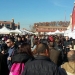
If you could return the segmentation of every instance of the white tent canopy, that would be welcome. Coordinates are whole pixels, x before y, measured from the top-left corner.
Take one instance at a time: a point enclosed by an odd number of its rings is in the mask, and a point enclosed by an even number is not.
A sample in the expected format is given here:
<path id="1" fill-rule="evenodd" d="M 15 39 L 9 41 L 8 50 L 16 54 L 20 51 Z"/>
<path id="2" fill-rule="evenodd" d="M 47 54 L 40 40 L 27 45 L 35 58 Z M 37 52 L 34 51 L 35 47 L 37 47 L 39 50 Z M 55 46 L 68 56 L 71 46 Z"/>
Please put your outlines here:
<path id="1" fill-rule="evenodd" d="M 67 30 L 66 29 L 65 33 L 70 33 L 71 31 L 71 29 Z"/>
<path id="2" fill-rule="evenodd" d="M 69 29 L 64 32 L 64 36 L 68 36 L 69 34 L 72 35 L 69 33 L 72 33 L 71 29 Z"/>
<path id="3" fill-rule="evenodd" d="M 58 34 L 62 33 L 58 30 L 57 30 L 53 33 Z"/>
<path id="4" fill-rule="evenodd" d="M 45 33 L 48 35 L 55 35 L 55 32 L 47 32 L 49 33 Z"/>
<path id="5" fill-rule="evenodd" d="M 18 29 L 14 30 L 18 33 L 22 33 L 21 30 Z"/>
<path id="6" fill-rule="evenodd" d="M 32 34 L 38 35 L 38 32 L 36 32 Z"/>
<path id="7" fill-rule="evenodd" d="M 61 32 L 63 35 L 65 31 L 61 31 Z"/>
<path id="8" fill-rule="evenodd" d="M 71 38 L 75 39 L 75 26 L 73 32 L 71 28 L 65 31 L 64 36 L 68 36 L 69 38 L 73 37 Z"/>
<path id="9" fill-rule="evenodd" d="M 34 33 L 27 30 L 24 30 L 24 32 L 29 34 L 33 34 Z"/>
<path id="10" fill-rule="evenodd" d="M 10 32 L 10 30 L 4 26 L 4 27 L 0 29 L 0 34 L 9 34 Z"/>
<path id="11" fill-rule="evenodd" d="M 73 32 L 70 28 L 70 33 L 69 31 L 68 36 L 73 38 L 74 40 L 75 38 L 75 26 Z"/>
<path id="12" fill-rule="evenodd" d="M 49 35 L 53 35 L 60 34 L 64 34 L 64 31 L 61 31 L 61 32 L 58 30 L 54 31 L 56 32 L 49 32 L 45 34 Z"/>
<path id="13" fill-rule="evenodd" d="M 21 30 L 17 29 L 15 30 L 11 30 L 10 33 L 22 34 L 21 33 L 23 32 Z"/>
<path id="14" fill-rule="evenodd" d="M 45 34 L 50 35 L 51 35 L 51 32 L 49 32 Z"/>

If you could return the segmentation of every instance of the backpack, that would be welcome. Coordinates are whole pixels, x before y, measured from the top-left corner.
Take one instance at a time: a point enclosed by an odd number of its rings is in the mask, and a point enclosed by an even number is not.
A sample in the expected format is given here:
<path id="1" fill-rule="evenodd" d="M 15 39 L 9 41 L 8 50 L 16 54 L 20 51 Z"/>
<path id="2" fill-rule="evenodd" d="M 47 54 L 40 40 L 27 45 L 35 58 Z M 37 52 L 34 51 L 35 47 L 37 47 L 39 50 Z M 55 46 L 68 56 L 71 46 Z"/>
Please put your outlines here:
<path id="1" fill-rule="evenodd" d="M 25 65 L 24 63 L 14 63 L 11 67 L 9 75 L 21 75 L 24 69 Z"/>

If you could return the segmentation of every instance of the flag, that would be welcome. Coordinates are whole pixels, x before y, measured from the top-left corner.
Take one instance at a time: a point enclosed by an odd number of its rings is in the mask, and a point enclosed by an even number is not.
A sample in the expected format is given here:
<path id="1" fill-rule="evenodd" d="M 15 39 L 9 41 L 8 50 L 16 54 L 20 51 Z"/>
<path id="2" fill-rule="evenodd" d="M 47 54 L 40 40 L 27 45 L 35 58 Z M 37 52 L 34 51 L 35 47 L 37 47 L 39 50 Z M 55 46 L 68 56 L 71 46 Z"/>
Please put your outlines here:
<path id="1" fill-rule="evenodd" d="M 72 15 L 72 32 L 74 30 L 75 24 L 75 6 L 74 4 Z"/>

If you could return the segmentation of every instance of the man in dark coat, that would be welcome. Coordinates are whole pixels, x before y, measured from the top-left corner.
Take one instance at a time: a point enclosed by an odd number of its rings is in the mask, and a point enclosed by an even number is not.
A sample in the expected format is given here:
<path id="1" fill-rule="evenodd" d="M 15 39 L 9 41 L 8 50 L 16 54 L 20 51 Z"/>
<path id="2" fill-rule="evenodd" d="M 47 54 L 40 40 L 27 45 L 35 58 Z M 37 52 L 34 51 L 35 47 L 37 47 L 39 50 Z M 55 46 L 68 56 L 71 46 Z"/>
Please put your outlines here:
<path id="1" fill-rule="evenodd" d="M 7 53 L 5 54 L 9 55 L 7 57 L 7 62 L 9 70 L 10 70 L 11 66 L 11 57 L 17 53 L 17 48 L 15 47 L 14 40 L 12 38 L 8 38 L 6 42 L 6 43 L 8 47 Z"/>
<path id="2" fill-rule="evenodd" d="M 49 53 L 49 49 L 47 45 L 48 44 L 39 44 L 37 48 L 37 53 L 38 53 L 33 61 L 29 62 L 28 61 L 25 65 L 25 68 L 23 74 L 21 75 L 60 75 L 59 72 L 59 71 L 56 65 L 50 60 L 49 56 L 50 54 Z"/>
<path id="3" fill-rule="evenodd" d="M 64 54 L 63 62 L 67 62 L 68 61 L 67 56 L 67 52 L 71 51 L 70 50 L 70 45 L 72 44 L 72 40 L 71 42 L 68 36 L 67 37 L 66 35 L 65 40 L 63 43 L 63 56 Z"/>

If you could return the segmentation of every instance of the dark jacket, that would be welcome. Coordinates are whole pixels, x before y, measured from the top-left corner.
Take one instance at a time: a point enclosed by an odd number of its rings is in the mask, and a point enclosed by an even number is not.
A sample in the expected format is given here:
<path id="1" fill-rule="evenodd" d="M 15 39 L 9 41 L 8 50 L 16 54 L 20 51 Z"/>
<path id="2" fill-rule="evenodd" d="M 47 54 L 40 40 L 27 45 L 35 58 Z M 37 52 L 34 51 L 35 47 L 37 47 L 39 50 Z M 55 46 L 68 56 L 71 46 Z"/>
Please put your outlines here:
<path id="1" fill-rule="evenodd" d="M 69 40 L 65 41 L 64 40 L 63 46 L 68 47 L 66 46 L 71 45 L 71 41 Z"/>
<path id="2" fill-rule="evenodd" d="M 12 63 L 25 63 L 29 60 L 32 60 L 34 58 L 30 56 L 25 53 L 19 53 L 13 56 L 12 57 Z"/>
<path id="3" fill-rule="evenodd" d="M 9 75 L 9 72 L 7 64 L 7 60 L 5 56 L 6 55 L 4 55 L 0 53 L 0 75 Z"/>
<path id="4" fill-rule="evenodd" d="M 28 62 L 26 63 L 24 71 L 22 75 L 60 75 L 57 67 L 48 57 L 44 56 L 36 56 L 34 60 L 30 62 Z"/>
<path id="5" fill-rule="evenodd" d="M 15 45 L 13 47 L 9 48 L 8 49 L 6 54 L 4 54 L 8 57 L 6 58 L 14 56 L 17 52 L 18 49 L 17 49 Z M 7 62 L 9 70 L 10 70 L 11 66 L 12 62 L 11 64 L 11 60 L 7 60 Z"/>

